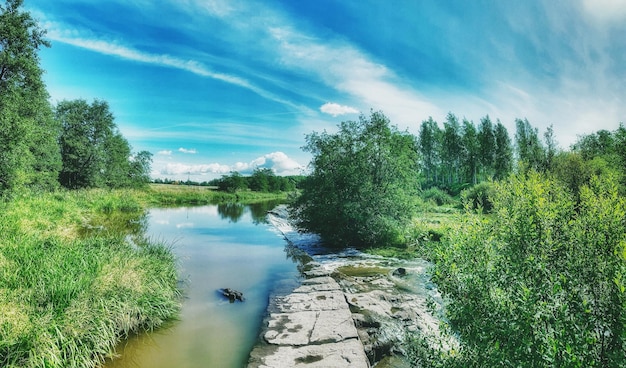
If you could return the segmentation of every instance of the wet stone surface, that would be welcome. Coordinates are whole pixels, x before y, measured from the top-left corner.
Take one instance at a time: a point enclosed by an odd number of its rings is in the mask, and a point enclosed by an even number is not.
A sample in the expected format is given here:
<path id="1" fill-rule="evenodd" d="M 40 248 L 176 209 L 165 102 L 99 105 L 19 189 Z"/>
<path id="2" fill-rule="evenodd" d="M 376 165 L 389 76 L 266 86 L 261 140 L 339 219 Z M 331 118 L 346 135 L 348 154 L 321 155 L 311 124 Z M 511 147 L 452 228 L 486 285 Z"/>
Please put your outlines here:
<path id="1" fill-rule="evenodd" d="M 275 368 L 300 366 L 315 367 L 369 367 L 369 363 L 361 342 L 347 301 L 337 282 L 331 278 L 316 268 L 307 273 L 314 276 L 303 281 L 302 285 L 286 296 L 275 296 L 271 298 L 269 310 L 273 311 L 267 319 L 263 336 L 264 344 L 258 344 L 251 354 L 248 367 L 271 367 Z"/>

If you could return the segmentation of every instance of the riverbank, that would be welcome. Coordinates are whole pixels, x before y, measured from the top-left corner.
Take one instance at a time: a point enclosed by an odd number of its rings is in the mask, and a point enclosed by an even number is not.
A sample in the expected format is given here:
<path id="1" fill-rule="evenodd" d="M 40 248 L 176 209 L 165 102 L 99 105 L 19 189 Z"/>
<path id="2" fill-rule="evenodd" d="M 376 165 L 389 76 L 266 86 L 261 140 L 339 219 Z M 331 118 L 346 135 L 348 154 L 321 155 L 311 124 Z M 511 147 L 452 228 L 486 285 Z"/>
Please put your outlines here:
<path id="1" fill-rule="evenodd" d="M 119 340 L 135 332 L 155 329 L 164 322 L 177 316 L 180 299 L 176 261 L 167 245 L 144 240 L 140 237 L 143 208 L 133 197 L 118 191 L 90 190 L 86 191 L 47 193 L 35 195 L 24 195 L 9 202 L 0 204 L 0 343 L 0 367 L 95 367 L 110 355 Z M 127 223 L 126 231 L 108 226 L 114 223 Z"/>
<path id="2" fill-rule="evenodd" d="M 287 201 L 289 193 L 285 192 L 269 193 L 246 190 L 238 191 L 234 193 L 219 191 L 212 187 L 165 184 L 150 184 L 146 189 L 138 191 L 134 194 L 139 200 L 147 206 L 169 206 L 192 205 L 202 205 L 235 202 L 248 204 L 274 200 Z"/>
<path id="3" fill-rule="evenodd" d="M 153 185 L 141 190 L 100 190 L 59 191 L 52 193 L 24 193 L 7 202 L 0 203 L 0 338 L 0 367 L 96 367 L 107 357 L 114 355 L 114 348 L 121 339 L 140 331 L 156 329 L 166 321 L 177 318 L 180 308 L 180 294 L 177 262 L 169 246 L 144 238 L 146 208 L 180 205 L 198 205 L 206 203 L 262 202 L 270 199 L 284 201 L 286 194 L 244 192 L 226 193 L 195 187 L 164 185 Z"/>

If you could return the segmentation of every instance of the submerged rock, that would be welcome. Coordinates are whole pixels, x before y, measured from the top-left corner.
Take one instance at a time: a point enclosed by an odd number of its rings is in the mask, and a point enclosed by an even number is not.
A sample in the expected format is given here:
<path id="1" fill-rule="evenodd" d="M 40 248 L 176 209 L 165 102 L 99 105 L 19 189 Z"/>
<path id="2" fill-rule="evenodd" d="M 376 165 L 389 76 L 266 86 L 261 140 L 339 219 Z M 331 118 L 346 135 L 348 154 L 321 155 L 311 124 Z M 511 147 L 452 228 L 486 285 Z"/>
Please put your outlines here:
<path id="1" fill-rule="evenodd" d="M 234 301 L 238 300 L 241 302 L 245 301 L 244 300 L 243 293 L 229 288 L 221 288 L 223 289 L 219 289 L 219 291 L 224 297 L 228 298 L 231 303 L 236 302 Z"/>
<path id="2" fill-rule="evenodd" d="M 407 273 L 405 268 L 401 267 L 400 267 L 393 271 L 392 275 L 394 276 L 401 277 L 406 276 Z"/>

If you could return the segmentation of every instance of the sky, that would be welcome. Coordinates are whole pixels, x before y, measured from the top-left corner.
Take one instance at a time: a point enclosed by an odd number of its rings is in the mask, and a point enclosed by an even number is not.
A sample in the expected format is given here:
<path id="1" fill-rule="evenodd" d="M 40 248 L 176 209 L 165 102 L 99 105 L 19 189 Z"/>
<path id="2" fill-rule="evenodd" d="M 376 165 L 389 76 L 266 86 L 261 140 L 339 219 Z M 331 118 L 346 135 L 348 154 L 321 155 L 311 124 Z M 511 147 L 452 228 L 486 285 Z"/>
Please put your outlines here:
<path id="1" fill-rule="evenodd" d="M 359 115 L 381 110 L 399 128 L 417 135 L 421 122 L 431 117 L 442 124 L 448 112 L 477 123 L 486 115 L 503 123 L 513 138 L 516 118 L 526 119 L 542 133 L 551 124 L 560 147 L 567 148 L 580 136 L 602 129 L 615 130 L 626 118 L 626 0 L 535 0 L 513 1 L 485 0 L 324 0 L 306 1 L 278 0 L 246 1 L 222 0 L 25 0 L 25 7 L 46 31 L 52 46 L 40 51 L 40 61 L 52 103 L 75 99 L 107 101 L 119 128 L 135 151 L 147 150 L 153 154 L 152 177 L 204 182 L 235 171 L 248 175 L 256 168 L 271 168 L 279 175 L 301 174 L 306 169 L 311 156 L 303 150 L 306 135 L 314 131 L 336 132 L 339 122 L 359 119 Z"/>

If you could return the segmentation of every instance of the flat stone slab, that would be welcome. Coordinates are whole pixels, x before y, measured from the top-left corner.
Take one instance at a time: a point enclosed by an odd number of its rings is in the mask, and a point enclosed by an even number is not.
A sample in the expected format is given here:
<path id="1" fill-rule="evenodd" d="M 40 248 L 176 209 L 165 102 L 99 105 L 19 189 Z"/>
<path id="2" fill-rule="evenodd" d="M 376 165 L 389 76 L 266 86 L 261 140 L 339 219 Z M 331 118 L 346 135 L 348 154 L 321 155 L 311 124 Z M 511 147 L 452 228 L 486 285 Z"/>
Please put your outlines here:
<path id="1" fill-rule="evenodd" d="M 286 346 L 281 346 L 276 350 L 274 354 L 264 357 L 262 363 L 257 367 L 266 368 L 298 367 L 317 368 L 369 368 L 369 364 L 362 345 L 358 339 L 350 339 L 339 342 L 320 345 L 310 345 L 298 347 Z"/>
<path id="2" fill-rule="evenodd" d="M 331 290 L 329 291 L 320 291 L 305 293 L 293 293 L 283 297 L 278 297 L 276 300 L 276 306 L 280 312 L 318 311 L 327 310 L 335 310 L 348 308 L 343 292 L 336 290 Z"/>
<path id="3" fill-rule="evenodd" d="M 345 296 L 339 285 L 333 278 L 326 276 L 308 278 L 289 295 L 274 298 L 271 302 L 274 313 L 270 313 L 263 337 L 267 345 L 263 347 L 257 346 L 251 354 L 249 364 L 251 368 L 263 367 L 267 368 L 308 367 L 314 368 L 343 367 L 368 368 L 369 362 L 360 339 Z"/>
<path id="4" fill-rule="evenodd" d="M 271 314 L 268 326 L 268 330 L 263 337 L 268 343 L 278 345 L 291 345 L 296 346 L 312 344 L 318 344 L 341 341 L 352 338 L 357 338 L 358 334 L 351 314 L 348 309 L 339 309 L 341 310 L 323 311 L 309 311 L 289 313 L 283 313 Z"/>

